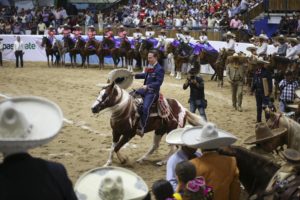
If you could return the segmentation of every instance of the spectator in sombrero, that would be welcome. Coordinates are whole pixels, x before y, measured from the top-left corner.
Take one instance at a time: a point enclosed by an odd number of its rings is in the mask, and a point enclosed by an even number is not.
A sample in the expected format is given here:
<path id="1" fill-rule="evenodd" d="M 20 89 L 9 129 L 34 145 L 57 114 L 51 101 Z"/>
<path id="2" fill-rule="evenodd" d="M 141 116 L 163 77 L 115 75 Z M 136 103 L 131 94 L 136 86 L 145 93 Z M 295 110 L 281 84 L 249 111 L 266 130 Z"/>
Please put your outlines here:
<path id="1" fill-rule="evenodd" d="M 267 55 L 268 45 L 268 40 L 269 38 L 264 34 L 260 34 L 258 37 L 259 42 L 256 53 L 259 56 L 265 56 Z"/>
<path id="2" fill-rule="evenodd" d="M 175 153 L 170 156 L 167 162 L 166 169 L 166 180 L 170 182 L 175 192 L 178 182 L 176 176 L 175 169 L 177 164 L 183 161 L 191 160 L 192 159 L 201 156 L 201 152 L 197 152 L 197 148 L 193 148 L 183 145 L 181 138 L 183 131 L 184 133 L 185 128 L 179 128 L 172 131 L 167 135 L 166 140 L 167 143 L 173 145 L 177 145 L 181 147 L 175 152 Z"/>
<path id="3" fill-rule="evenodd" d="M 0 165 L 0 199 L 15 200 L 19 199 L 68 200 L 76 200 L 77 198 L 74 192 L 71 182 L 63 165 L 61 164 L 34 157 L 29 154 L 28 150 L 47 143 L 57 135 L 63 124 L 63 117 L 61 109 L 54 103 L 42 98 L 32 97 L 15 97 L 0 102 L 0 151 L 4 156 L 4 160 Z"/>
<path id="4" fill-rule="evenodd" d="M 226 156 L 222 155 L 218 153 L 217 149 L 228 146 L 234 143 L 238 139 L 231 134 L 227 132 L 217 128 L 213 123 L 207 123 L 204 127 L 200 128 L 193 127 L 184 131 L 182 137 L 183 144 L 195 148 L 200 148 L 202 152 L 202 156 L 191 160 L 190 162 L 194 164 L 196 168 L 196 176 L 203 176 L 205 179 L 207 184 L 213 188 L 214 192 L 214 200 L 239 200 L 240 193 L 240 189 L 239 172 L 236 159 L 234 157 Z"/>

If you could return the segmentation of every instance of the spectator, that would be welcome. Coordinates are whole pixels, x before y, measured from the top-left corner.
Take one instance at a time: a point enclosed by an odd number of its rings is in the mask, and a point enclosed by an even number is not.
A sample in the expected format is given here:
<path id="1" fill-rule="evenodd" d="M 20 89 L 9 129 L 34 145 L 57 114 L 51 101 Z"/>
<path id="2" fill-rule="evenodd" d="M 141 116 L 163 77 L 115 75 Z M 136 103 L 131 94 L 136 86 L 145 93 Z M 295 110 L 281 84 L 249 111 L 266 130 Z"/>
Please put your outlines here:
<path id="1" fill-rule="evenodd" d="M 47 143 L 56 136 L 63 124 L 63 118 L 61 109 L 55 104 L 45 99 L 34 97 L 18 97 L 16 98 L 10 98 L 0 103 L 0 126 L 1 130 L 0 135 L 0 150 L 4 156 L 4 160 L 0 165 L 0 199 L 22 199 L 67 200 L 75 200 L 77 199 L 73 189 L 72 184 L 63 165 L 58 163 L 48 161 L 38 158 L 32 157 L 28 152 L 29 148 L 34 148 Z M 18 192 L 15 191 L 18 187 Z"/>
<path id="2" fill-rule="evenodd" d="M 267 55 L 268 45 L 268 40 L 269 38 L 264 34 L 260 34 L 258 38 L 259 42 L 257 50 L 257 55 L 260 56 L 265 57 Z"/>
<path id="3" fill-rule="evenodd" d="M 184 84 L 183 87 L 184 90 L 190 87 L 190 95 L 189 99 L 190 109 L 191 112 L 195 113 L 196 109 L 198 109 L 200 116 L 207 120 L 205 112 L 205 110 L 207 106 L 207 102 L 205 98 L 204 87 L 204 81 L 201 76 L 198 76 L 197 74 L 198 72 L 196 68 L 193 68 L 189 70 L 189 74 L 187 77 L 187 79 Z"/>
<path id="4" fill-rule="evenodd" d="M 300 49 L 299 40 L 295 38 L 290 38 L 289 40 L 291 47 L 287 49 L 287 53 L 286 58 L 291 59 L 289 60 L 295 61 L 299 58 L 298 54 L 300 53 Z"/>
<path id="5" fill-rule="evenodd" d="M 21 33 L 21 24 L 19 22 L 15 22 L 17 23 L 14 23 L 12 28 L 13 32 L 13 34 L 18 35 L 22 34 Z"/>
<path id="6" fill-rule="evenodd" d="M 248 8 L 250 4 L 249 4 L 248 0 L 241 0 L 240 7 L 240 14 L 242 14 L 248 11 Z"/>
<path id="7" fill-rule="evenodd" d="M 259 57 L 258 59 L 253 62 L 253 64 L 255 64 L 257 68 L 255 72 L 254 73 L 251 86 L 251 93 L 252 95 L 254 91 L 255 93 L 257 111 L 257 115 L 256 120 L 257 123 L 262 121 L 262 110 L 268 106 L 270 102 L 270 101 L 269 97 L 272 92 L 272 76 L 268 69 L 266 68 L 266 64 L 270 64 L 268 63 L 270 62 L 264 61 L 262 57 Z M 266 120 L 268 120 L 268 116 L 266 116 Z"/>
<path id="8" fill-rule="evenodd" d="M 235 16 L 230 22 L 230 28 L 236 30 L 241 28 L 242 27 L 242 23 L 240 19 L 239 19 L 237 15 L 235 15 Z"/>
<path id="9" fill-rule="evenodd" d="M 183 161 L 191 160 L 192 159 L 201 156 L 201 155 L 195 148 L 184 146 L 182 140 L 181 142 L 181 137 L 185 129 L 179 128 L 172 131 L 167 135 L 166 140 L 167 143 L 173 145 L 178 145 L 181 147 L 175 153 L 170 156 L 167 162 L 166 169 L 166 180 L 170 182 L 174 190 L 175 192 L 178 184 L 178 181 L 176 177 L 175 169 L 177 164 Z"/>
<path id="10" fill-rule="evenodd" d="M 154 196 L 156 200 L 164 200 L 169 199 L 167 198 L 173 199 L 173 195 L 174 191 L 171 184 L 167 181 L 163 179 L 161 179 L 156 181 L 155 181 L 152 186 L 152 191 Z"/>
<path id="11" fill-rule="evenodd" d="M 278 49 L 276 53 L 275 54 L 275 55 L 280 56 L 286 56 L 286 53 L 288 46 L 286 43 L 286 39 L 284 35 L 281 35 L 275 38 L 276 39 L 278 43 L 273 44 L 276 46 L 278 46 Z"/>
<path id="12" fill-rule="evenodd" d="M 188 129 L 184 132 L 182 136 L 182 140 L 185 145 L 190 146 L 196 148 L 200 148 L 203 154 L 202 156 L 191 160 L 190 162 L 193 163 L 196 168 L 196 176 L 203 176 L 205 179 L 207 184 L 213 188 L 214 192 L 214 200 L 239 200 L 240 194 L 240 190 L 239 171 L 237 165 L 236 159 L 234 157 L 226 156 L 219 154 L 216 149 L 220 148 L 225 147 L 234 143 L 237 139 L 236 137 L 220 129 L 217 129 L 215 125 L 211 123 L 207 123 L 203 128 L 195 128 L 195 127 Z"/>
<path id="13" fill-rule="evenodd" d="M 286 112 L 288 111 L 287 106 L 287 104 L 291 104 L 294 102 L 295 96 L 295 92 L 296 90 L 299 86 L 297 81 L 295 80 L 293 80 L 293 75 L 292 71 L 287 71 L 285 74 L 285 79 L 281 80 L 279 84 L 279 87 L 281 92 L 280 96 L 279 109 L 281 112 Z"/>
<path id="14" fill-rule="evenodd" d="M 15 54 L 16 60 L 16 68 L 20 67 L 19 66 L 19 61 L 20 59 L 21 68 L 23 68 L 23 56 L 25 52 L 24 44 L 22 40 L 21 42 L 20 36 L 17 36 L 17 39 L 14 43 L 13 50 Z"/>
<path id="15" fill-rule="evenodd" d="M 45 23 L 42 21 L 41 20 L 38 24 L 37 28 L 38 34 L 39 35 L 44 35 L 45 33 L 46 28 L 47 28 Z"/>
<path id="16" fill-rule="evenodd" d="M 243 86 L 245 75 L 245 66 L 239 61 L 240 57 L 236 52 L 233 56 L 227 58 L 226 74 L 227 74 L 228 80 L 231 85 L 232 99 L 232 105 L 234 109 L 239 111 L 242 112 L 242 106 L 243 90 Z"/>

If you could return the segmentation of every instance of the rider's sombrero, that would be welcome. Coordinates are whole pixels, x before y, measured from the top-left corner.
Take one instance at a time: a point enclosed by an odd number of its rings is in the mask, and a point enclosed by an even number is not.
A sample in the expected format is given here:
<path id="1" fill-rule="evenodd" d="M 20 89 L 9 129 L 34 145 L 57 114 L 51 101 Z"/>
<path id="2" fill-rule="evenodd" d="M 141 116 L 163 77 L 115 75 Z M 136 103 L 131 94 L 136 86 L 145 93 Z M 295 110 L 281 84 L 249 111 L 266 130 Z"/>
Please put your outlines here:
<path id="1" fill-rule="evenodd" d="M 63 123 L 63 116 L 62 111 L 59 106 L 52 102 L 46 99 L 38 97 L 13 97 L 0 102 L 0 152 L 7 153 L 13 153 L 23 152 L 47 143 L 53 139 L 59 132 L 62 127 Z"/>
<path id="2" fill-rule="evenodd" d="M 237 36 L 233 33 L 229 31 L 223 35 L 226 37 L 228 36 L 231 37 L 235 37 Z"/>
<path id="3" fill-rule="evenodd" d="M 258 48 L 254 46 L 250 46 L 246 48 L 246 50 L 251 52 L 252 51 L 256 51 L 257 49 Z"/>
<path id="4" fill-rule="evenodd" d="M 54 28 L 51 24 L 48 29 L 50 31 L 48 32 L 53 31 L 55 30 L 55 26 Z"/>
<path id="5" fill-rule="evenodd" d="M 70 26 L 68 24 L 64 24 L 62 27 L 65 29 L 70 29 Z"/>
<path id="6" fill-rule="evenodd" d="M 95 27 L 92 25 L 88 27 L 88 30 L 95 31 Z"/>
<path id="7" fill-rule="evenodd" d="M 275 37 L 275 40 L 281 41 L 285 41 L 286 39 L 287 38 L 283 35 L 278 35 L 280 36 Z"/>
<path id="8" fill-rule="evenodd" d="M 108 75 L 108 83 L 110 83 L 115 82 L 120 88 L 125 89 L 126 89 L 131 86 L 133 81 L 133 77 L 131 72 L 125 69 L 115 69 L 111 71 L 110 71 Z"/>
<path id="9" fill-rule="evenodd" d="M 276 137 L 281 136 L 286 133 L 287 129 L 285 128 L 270 129 L 267 125 L 266 123 L 257 123 L 255 129 L 255 135 L 251 136 L 244 140 L 244 144 L 256 144 L 266 142 L 275 138 Z"/>
<path id="10" fill-rule="evenodd" d="M 77 29 L 81 29 L 81 26 L 78 24 L 77 24 L 72 28 Z"/>
<path id="11" fill-rule="evenodd" d="M 161 28 L 160 33 L 166 33 L 166 32 L 163 28 L 162 30 Z"/>
<path id="12" fill-rule="evenodd" d="M 143 200 L 149 192 L 148 186 L 142 178 L 135 173 L 127 169 L 119 167 L 111 167 L 99 167 L 91 170 L 85 173 L 76 181 L 74 189 L 79 199 L 92 200 L 122 200 L 120 199 L 129 200 Z"/>
<path id="13" fill-rule="evenodd" d="M 300 152 L 294 149 L 289 149 L 289 148 L 285 150 L 280 154 L 288 161 L 297 162 L 299 162 L 300 160 Z"/>
<path id="14" fill-rule="evenodd" d="M 267 35 L 263 34 L 261 34 L 257 37 L 260 39 L 267 40 L 269 39 Z"/>
<path id="15" fill-rule="evenodd" d="M 186 127 L 182 128 L 178 128 L 174 130 L 167 134 L 166 138 L 166 142 L 169 144 L 176 145 L 183 145 L 183 142 L 181 138 L 184 131 L 185 130 L 192 127 L 193 126 L 187 125 Z"/>
<path id="16" fill-rule="evenodd" d="M 292 43 L 293 42 L 295 44 L 299 44 L 300 41 L 296 38 L 288 38 L 287 40 Z"/>
<path id="17" fill-rule="evenodd" d="M 251 64 L 268 64 L 271 62 L 265 61 L 262 57 L 258 57 L 258 58 L 253 60 L 252 62 L 251 60 Z"/>

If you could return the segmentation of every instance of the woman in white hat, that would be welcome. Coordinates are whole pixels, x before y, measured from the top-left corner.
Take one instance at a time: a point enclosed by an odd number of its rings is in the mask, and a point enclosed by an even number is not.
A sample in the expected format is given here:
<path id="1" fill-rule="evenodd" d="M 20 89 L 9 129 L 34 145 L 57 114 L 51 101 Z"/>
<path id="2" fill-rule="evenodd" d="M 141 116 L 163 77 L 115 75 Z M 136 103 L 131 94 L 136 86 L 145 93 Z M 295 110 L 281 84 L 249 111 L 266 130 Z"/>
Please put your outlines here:
<path id="1" fill-rule="evenodd" d="M 0 165 L 0 200 L 17 200 L 21 199 L 40 200 L 76 200 L 77 198 L 74 192 L 70 179 L 68 178 L 66 170 L 62 164 L 56 163 L 33 157 L 28 153 L 28 150 L 47 143 L 53 139 L 57 135 L 63 124 L 63 117 L 61 109 L 55 104 L 45 99 L 34 97 L 22 97 L 18 98 L 13 98 L 0 102 L 0 151 L 4 156 L 4 161 Z"/>
<path id="2" fill-rule="evenodd" d="M 231 134 L 219 129 L 212 123 L 207 123 L 203 128 L 195 127 L 185 130 L 182 135 L 182 140 L 185 145 L 195 148 L 200 148 L 202 151 L 202 156 L 191 160 L 191 161 L 195 166 L 197 171 L 196 176 L 203 176 L 205 179 L 207 184 L 213 188 L 215 200 L 239 200 L 240 193 L 240 189 L 239 172 L 236 159 L 233 157 L 221 155 L 217 152 L 218 148 L 229 146 L 235 142 L 237 138 Z"/>
<path id="3" fill-rule="evenodd" d="M 268 37 L 264 34 L 260 34 L 258 38 L 259 40 L 259 45 L 257 49 L 257 52 L 256 52 L 258 56 L 266 56 L 268 48 Z"/>

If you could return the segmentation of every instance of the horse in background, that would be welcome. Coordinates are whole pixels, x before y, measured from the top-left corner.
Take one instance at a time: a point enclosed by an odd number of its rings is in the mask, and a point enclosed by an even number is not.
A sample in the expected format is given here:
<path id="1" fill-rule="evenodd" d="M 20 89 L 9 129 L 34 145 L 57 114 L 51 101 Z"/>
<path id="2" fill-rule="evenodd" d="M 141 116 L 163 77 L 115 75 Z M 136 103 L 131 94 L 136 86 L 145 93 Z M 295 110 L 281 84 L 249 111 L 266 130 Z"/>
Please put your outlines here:
<path id="1" fill-rule="evenodd" d="M 56 44 L 52 45 L 50 40 L 46 37 L 43 37 L 42 40 L 41 46 L 46 48 L 45 49 L 45 50 L 47 58 L 48 67 L 50 67 L 50 66 L 49 56 L 51 56 L 51 64 L 53 67 L 53 63 L 54 64 L 58 66 L 60 57 L 59 55 L 58 48 Z M 53 57 L 55 57 L 55 62 L 53 61 Z"/>
<path id="2" fill-rule="evenodd" d="M 141 63 L 143 70 L 146 66 L 147 68 L 148 62 L 148 54 L 150 50 L 154 48 L 153 45 L 153 43 L 146 39 L 143 39 L 140 45 L 139 46 L 139 51 L 141 59 Z"/>
<path id="3" fill-rule="evenodd" d="M 110 121 L 112 132 L 113 140 L 108 160 L 107 159 L 106 165 L 111 165 L 113 156 L 113 153 L 116 153 L 118 158 L 121 163 L 124 163 L 128 160 L 120 154 L 120 149 L 135 136 L 139 121 L 139 106 L 142 100 L 134 97 L 125 90 L 122 89 L 114 82 L 102 88 L 95 102 L 92 106 L 91 109 L 93 113 L 98 113 L 105 109 L 109 109 L 112 113 Z M 164 100 L 167 102 L 168 112 L 163 116 L 158 113 L 157 103 L 151 108 L 148 122 L 145 128 L 145 132 L 155 131 L 153 143 L 149 151 L 138 160 L 138 162 L 142 162 L 156 150 L 159 146 L 159 144 L 163 135 L 177 128 L 178 126 L 183 127 L 187 122 L 194 126 L 202 125 L 206 123 L 201 117 L 188 111 L 176 100 L 168 98 Z"/>
<path id="4" fill-rule="evenodd" d="M 122 66 L 123 68 L 124 59 L 122 58 L 125 58 L 125 64 L 128 68 L 128 70 L 132 72 L 133 70 L 133 61 L 135 57 L 134 49 L 131 48 L 131 44 L 129 40 L 125 39 L 122 39 L 119 51 L 120 51 L 120 55 L 122 62 Z"/>
<path id="5" fill-rule="evenodd" d="M 62 63 L 65 67 L 65 61 L 66 53 L 69 53 L 70 59 L 71 60 L 72 60 L 72 56 L 74 56 L 74 55 L 70 53 L 71 49 L 73 49 L 75 47 L 75 43 L 71 37 L 64 37 L 63 40 L 63 48 L 61 52 Z"/>
<path id="6" fill-rule="evenodd" d="M 266 115 L 267 113 L 270 117 L 267 122 L 268 127 L 270 127 L 272 129 L 278 128 L 280 127 L 287 128 L 287 134 L 280 137 L 281 140 L 283 144 L 287 144 L 288 148 L 290 148 L 300 151 L 300 124 L 298 123 L 294 120 L 289 118 L 283 114 L 281 113 L 277 113 L 273 112 L 268 109 L 265 109 Z"/>
<path id="7" fill-rule="evenodd" d="M 92 55 L 97 55 L 97 49 L 99 48 L 100 44 L 100 42 L 95 39 L 89 39 L 86 43 L 84 47 L 84 50 L 83 51 L 86 59 L 85 59 L 87 62 L 87 67 L 89 67 L 89 57 Z"/>
<path id="8" fill-rule="evenodd" d="M 225 50 L 224 48 L 220 50 L 218 59 L 217 60 L 214 66 L 215 66 L 215 73 L 212 75 L 211 80 L 214 80 L 212 79 L 217 78 L 218 82 L 218 86 L 222 87 L 223 85 L 224 72 L 226 64 L 227 57 L 232 56 L 233 54 L 233 52 Z"/>
<path id="9" fill-rule="evenodd" d="M 120 49 L 116 48 L 116 44 L 115 41 L 110 39 L 106 37 L 103 37 L 103 40 L 99 46 L 98 51 L 97 49 L 97 53 L 99 60 L 99 64 L 100 68 L 104 68 L 104 58 L 107 56 L 112 56 L 112 58 L 114 63 L 114 67 L 115 69 L 120 61 L 120 55 L 119 50 Z"/>
<path id="10" fill-rule="evenodd" d="M 70 52 L 71 61 L 71 65 L 73 68 L 73 63 L 77 64 L 76 62 L 76 58 L 77 54 L 80 54 L 82 62 L 81 65 L 82 68 L 84 65 L 86 57 L 85 59 L 85 57 L 84 50 L 83 52 L 86 43 L 82 38 L 78 38 L 76 42 L 75 43 L 74 47 L 70 49 L 69 54 Z"/>

